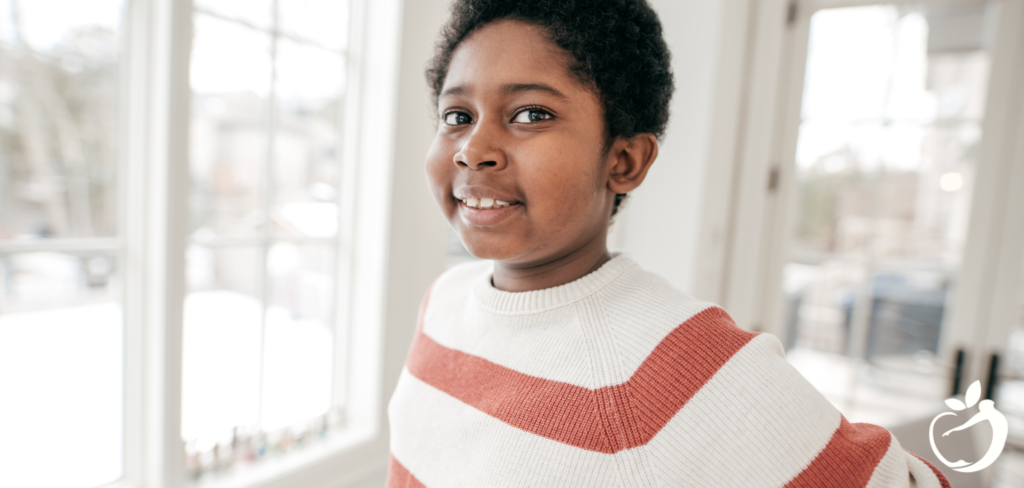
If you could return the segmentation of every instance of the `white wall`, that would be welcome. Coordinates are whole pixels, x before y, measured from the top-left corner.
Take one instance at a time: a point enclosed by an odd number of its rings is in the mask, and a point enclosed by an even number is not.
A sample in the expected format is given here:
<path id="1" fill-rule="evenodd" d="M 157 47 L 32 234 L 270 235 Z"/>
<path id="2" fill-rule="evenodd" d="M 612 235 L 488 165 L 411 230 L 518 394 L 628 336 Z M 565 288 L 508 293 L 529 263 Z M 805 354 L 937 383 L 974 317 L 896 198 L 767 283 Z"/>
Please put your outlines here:
<path id="1" fill-rule="evenodd" d="M 404 2 L 398 81 L 392 197 L 390 215 L 390 239 L 385 345 L 387 358 L 404 358 L 413 336 L 420 302 L 428 286 L 443 271 L 447 225 L 428 191 L 425 178 L 424 159 L 433 138 L 435 130 L 428 89 L 423 74 L 425 66 L 433 51 L 434 39 L 446 17 L 448 0 L 416 0 Z M 383 388 L 384 402 L 389 400 L 404 361 L 386 361 Z"/>
<path id="2" fill-rule="evenodd" d="M 395 133 L 389 222 L 387 289 L 384 316 L 384 349 L 381 400 L 384 412 L 394 390 L 414 333 L 420 302 L 427 288 L 443 270 L 447 232 L 447 225 L 427 189 L 424 168 L 424 159 L 435 132 L 429 94 L 423 74 L 424 68 L 432 53 L 435 37 L 446 17 L 448 0 L 412 0 L 403 2 L 395 114 Z M 387 417 L 383 415 L 382 422 L 384 439 L 389 438 Z M 383 480 L 383 473 L 378 473 L 372 479 Z"/>
<path id="3" fill-rule="evenodd" d="M 716 300 L 715 287 L 700 275 L 699 256 L 722 245 L 725 238 L 724 215 L 713 215 L 710 221 L 722 223 L 701 231 L 702 223 L 707 224 L 711 214 L 724 212 L 725 206 L 709 205 L 706 200 L 714 202 L 717 194 L 726 195 L 729 181 L 721 181 L 732 164 L 736 122 L 738 118 L 742 55 L 746 29 L 746 2 L 741 0 L 708 1 L 692 0 L 649 0 L 659 15 L 671 53 L 676 87 L 671 106 L 671 117 L 658 158 L 642 186 L 633 193 L 617 223 L 611 245 L 625 251 L 645 268 L 659 273 L 677 287 L 705 299 Z"/>

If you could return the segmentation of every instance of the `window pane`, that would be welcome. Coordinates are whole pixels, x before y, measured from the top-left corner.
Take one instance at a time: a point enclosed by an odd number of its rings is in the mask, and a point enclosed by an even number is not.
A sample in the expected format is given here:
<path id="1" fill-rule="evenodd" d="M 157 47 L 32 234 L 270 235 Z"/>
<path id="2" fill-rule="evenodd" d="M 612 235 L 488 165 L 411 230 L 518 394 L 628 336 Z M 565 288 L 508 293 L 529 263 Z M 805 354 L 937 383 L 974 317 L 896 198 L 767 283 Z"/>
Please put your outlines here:
<path id="1" fill-rule="evenodd" d="M 267 311 L 267 336 L 265 363 L 263 429 L 269 432 L 292 426 L 326 414 L 331 405 L 333 342 L 333 320 L 335 297 L 335 260 L 334 247 L 325 245 L 298 245 L 288 242 L 280 242 L 271 247 L 266 261 L 270 279 L 269 307 Z"/>
<path id="2" fill-rule="evenodd" d="M 276 233 L 316 237 L 330 237 L 336 235 L 338 223 L 337 189 L 340 168 L 338 159 L 339 149 L 338 119 L 344 80 L 344 58 L 336 53 L 282 39 L 278 42 L 277 63 L 278 82 L 277 87 L 277 114 L 274 155 L 274 192 L 275 208 L 272 214 Z"/>
<path id="3" fill-rule="evenodd" d="M 123 329 L 118 266 L 114 256 L 98 254 L 69 254 L 40 252 L 0 256 L 0 390 L 5 400 L 0 402 L 0 432 L 4 433 L 0 447 L 0 486 L 89 488 L 118 479 L 122 474 L 123 394 Z"/>
<path id="4" fill-rule="evenodd" d="M 122 1 L 117 0 L 1 0 L 0 5 L 0 239 L 59 237 L 110 236 L 117 234 L 117 133 L 119 61 L 119 26 Z"/>
<path id="5" fill-rule="evenodd" d="M 255 246 L 233 247 L 210 247 L 191 245 L 187 255 L 187 271 L 189 291 L 185 301 L 183 359 L 182 435 L 189 453 L 210 452 L 219 444 L 223 447 L 230 445 L 237 435 L 257 431 L 259 412 L 263 304 L 261 298 L 259 265 L 262 250 Z"/>
<path id="6" fill-rule="evenodd" d="M 347 20 L 319 34 L 312 22 L 346 6 L 325 1 L 321 10 L 307 13 L 300 8 L 320 6 L 277 1 L 277 27 L 287 24 L 305 30 L 291 34 L 306 40 L 301 42 L 207 15 L 196 13 L 196 41 L 193 48 L 192 240 L 188 258 L 190 292 L 186 301 L 183 435 L 189 469 L 194 477 L 291 449 L 344 423 L 343 411 L 331 411 L 333 392 L 336 263 L 339 211 L 339 118 L 344 88 L 345 58 L 340 51 L 322 46 L 334 35 L 343 40 Z"/>
<path id="7" fill-rule="evenodd" d="M 858 419 L 889 425 L 925 412 L 948 394 L 948 360 L 936 356 L 966 238 L 975 163 L 978 156 L 989 66 L 984 4 L 952 6 L 902 4 L 821 10 L 812 17 L 800 130 L 797 143 L 797 203 L 790 260 L 784 270 L 791 358 L 803 371 L 826 370 L 834 377 L 846 374 L 826 366 L 838 363 L 825 354 L 860 356 L 869 359 L 870 373 L 851 371 L 850 382 L 831 386 L 839 409 L 854 408 L 852 384 L 882 400 L 859 403 Z"/>
<path id="8" fill-rule="evenodd" d="M 266 254 L 269 306 L 264 310 L 260 288 L 259 262 L 263 250 L 256 246 L 226 247 L 189 246 L 188 275 L 190 290 L 185 303 L 182 435 L 193 476 L 238 462 L 254 460 L 289 447 L 296 436 L 311 435 L 323 428 L 332 401 L 333 337 L 335 249 L 333 245 L 301 245 L 285 242 L 273 245 Z"/>
<path id="9" fill-rule="evenodd" d="M 246 22 L 265 29 L 270 29 L 272 21 L 272 0 L 195 0 L 196 7 L 201 10 L 205 9 L 221 15 Z"/>
<path id="10" fill-rule="evenodd" d="M 319 43 L 326 47 L 337 50 L 345 49 L 346 45 L 348 32 L 348 24 L 349 2 L 332 0 L 278 0 L 278 6 L 280 29 L 287 33 Z"/>
<path id="11" fill-rule="evenodd" d="M 260 234 L 264 220 L 261 203 L 264 168 L 268 148 L 266 113 L 271 80 L 269 36 L 243 26 L 202 15 L 196 15 L 191 67 L 191 82 L 193 93 L 190 172 L 191 178 L 191 231 L 201 236 Z"/>

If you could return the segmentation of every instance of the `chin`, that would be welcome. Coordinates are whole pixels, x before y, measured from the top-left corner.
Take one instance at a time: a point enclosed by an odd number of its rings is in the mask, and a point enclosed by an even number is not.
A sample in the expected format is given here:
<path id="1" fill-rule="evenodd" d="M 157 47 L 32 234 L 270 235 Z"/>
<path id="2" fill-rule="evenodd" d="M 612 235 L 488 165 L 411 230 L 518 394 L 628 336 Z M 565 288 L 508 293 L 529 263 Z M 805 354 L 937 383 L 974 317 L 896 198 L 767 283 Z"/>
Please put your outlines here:
<path id="1" fill-rule="evenodd" d="M 477 258 L 482 259 L 498 261 L 505 261 L 514 260 L 520 253 L 515 252 L 517 247 L 513 243 L 511 246 L 506 237 L 495 235 L 480 235 L 476 232 L 471 233 L 475 235 L 467 235 L 463 229 L 457 232 L 463 245 L 470 254 Z"/>

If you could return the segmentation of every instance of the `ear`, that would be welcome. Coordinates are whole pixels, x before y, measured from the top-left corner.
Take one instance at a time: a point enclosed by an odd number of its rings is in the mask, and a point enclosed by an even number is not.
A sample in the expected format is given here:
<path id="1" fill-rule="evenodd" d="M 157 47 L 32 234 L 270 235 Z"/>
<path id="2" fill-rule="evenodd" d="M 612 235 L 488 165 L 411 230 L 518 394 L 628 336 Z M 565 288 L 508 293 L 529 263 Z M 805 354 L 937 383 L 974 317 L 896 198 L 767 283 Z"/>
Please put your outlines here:
<path id="1" fill-rule="evenodd" d="M 612 159 L 609 171 L 608 189 L 617 194 L 627 193 L 635 189 L 643 182 L 649 169 L 658 155 L 658 142 L 654 135 L 649 133 L 640 133 L 629 139 L 616 139 L 613 144 L 609 155 Z"/>

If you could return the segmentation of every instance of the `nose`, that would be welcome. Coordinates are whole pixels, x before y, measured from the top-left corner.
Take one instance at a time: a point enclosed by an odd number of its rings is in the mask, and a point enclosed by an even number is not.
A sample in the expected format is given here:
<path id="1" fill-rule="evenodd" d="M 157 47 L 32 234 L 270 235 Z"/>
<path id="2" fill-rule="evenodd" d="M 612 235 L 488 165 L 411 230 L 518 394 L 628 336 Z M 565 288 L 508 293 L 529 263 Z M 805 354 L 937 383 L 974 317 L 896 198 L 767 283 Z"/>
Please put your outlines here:
<path id="1" fill-rule="evenodd" d="M 462 142 L 460 150 L 454 155 L 453 160 L 457 167 L 466 167 L 472 170 L 481 170 L 486 168 L 501 169 L 507 165 L 507 160 L 501 146 L 502 135 L 500 128 L 493 127 L 493 124 L 488 124 L 481 121 L 467 135 Z"/>

